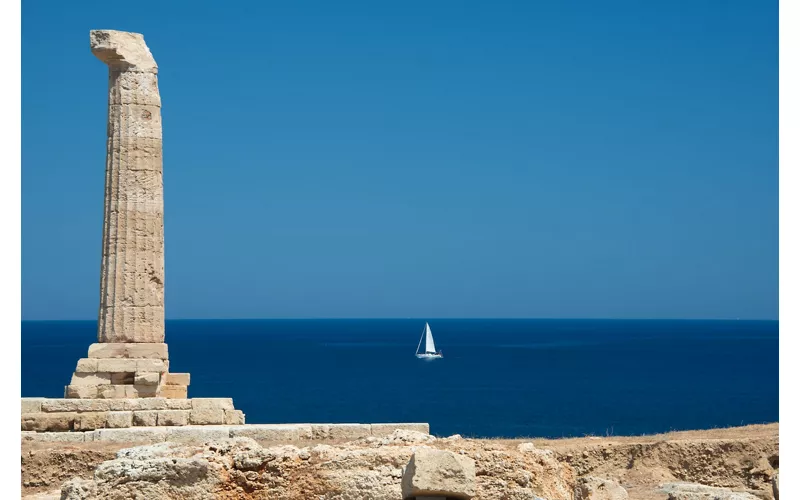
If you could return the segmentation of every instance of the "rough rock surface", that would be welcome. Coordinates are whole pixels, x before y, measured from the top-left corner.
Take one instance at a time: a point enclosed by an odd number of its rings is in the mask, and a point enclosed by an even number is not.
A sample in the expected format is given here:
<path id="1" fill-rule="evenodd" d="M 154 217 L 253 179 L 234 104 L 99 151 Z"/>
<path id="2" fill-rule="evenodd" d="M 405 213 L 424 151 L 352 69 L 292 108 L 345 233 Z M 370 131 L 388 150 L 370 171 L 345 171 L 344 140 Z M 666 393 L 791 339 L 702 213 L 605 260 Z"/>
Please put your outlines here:
<path id="1" fill-rule="evenodd" d="M 648 436 L 636 438 L 580 438 L 564 440 L 536 440 L 537 447 L 553 449 L 559 459 L 573 465 L 577 477 L 594 476 L 614 480 L 626 488 L 631 498 L 639 498 L 643 494 L 633 494 L 637 488 L 629 485 L 644 485 L 651 490 L 659 484 L 678 482 L 696 483 L 742 491 L 761 492 L 769 499 L 772 495 L 772 480 L 777 468 L 779 449 L 777 424 L 770 425 L 703 431 L 690 431 L 661 436 Z"/>
<path id="2" fill-rule="evenodd" d="M 94 481 L 80 478 L 75 478 L 66 482 L 62 488 L 60 499 L 63 500 L 82 500 L 96 497 L 96 485 Z"/>
<path id="3" fill-rule="evenodd" d="M 629 497 L 627 491 L 617 483 L 609 480 L 590 476 L 586 476 L 579 479 L 575 491 L 575 500 L 628 500 Z"/>
<path id="4" fill-rule="evenodd" d="M 776 473 L 773 479 L 772 486 L 774 499 L 779 500 L 779 475 L 780 474 Z"/>
<path id="5" fill-rule="evenodd" d="M 240 468 L 227 465 L 218 466 L 221 474 L 229 474 L 216 498 L 301 498 L 314 488 L 334 487 L 325 498 L 346 498 L 344 491 L 358 491 L 359 485 L 375 484 L 380 495 L 391 490 L 399 496 L 403 469 L 416 449 L 423 447 L 450 451 L 475 460 L 476 499 L 501 498 L 512 500 L 540 498 L 550 500 L 573 498 L 577 478 L 592 476 L 613 481 L 625 488 L 631 500 L 667 500 L 669 494 L 662 490 L 662 485 L 672 483 L 696 483 L 723 488 L 733 493 L 748 493 L 763 500 L 773 500 L 773 480 L 778 472 L 778 423 L 733 428 L 678 432 L 653 436 L 514 440 L 475 440 L 454 436 L 439 438 L 408 430 L 395 432 L 391 435 L 331 440 L 324 445 L 312 441 L 310 431 L 283 433 L 279 436 L 257 432 L 250 436 L 258 441 L 259 447 L 238 457 Z M 52 492 L 74 476 L 93 479 L 94 471 L 102 462 L 114 459 L 118 451 L 146 443 L 129 441 L 53 442 L 30 441 L 22 439 L 22 481 L 24 498 L 52 499 Z M 185 449 L 201 453 L 205 446 L 187 444 Z M 206 460 L 213 466 L 232 458 Z M 222 438 L 210 432 L 206 441 L 214 441 Z M 285 455 L 295 458 L 285 460 L 267 459 Z M 288 486 L 292 480 L 304 485 Z M 354 494 L 350 498 L 371 498 Z M 180 458 L 193 458 L 193 452 Z M 119 431 L 106 429 L 98 432 Z"/>
<path id="6" fill-rule="evenodd" d="M 115 457 L 115 449 L 88 449 L 84 447 L 71 446 L 67 448 L 60 448 L 44 447 L 40 446 L 23 452 L 21 457 L 22 487 L 27 490 L 38 491 L 59 488 L 65 479 L 75 477 L 91 478 L 97 464 Z"/>
<path id="7" fill-rule="evenodd" d="M 738 492 L 727 489 L 691 483 L 669 483 L 662 486 L 662 491 L 668 494 L 668 500 L 762 500 L 758 497 L 748 492 Z"/>
<path id="8" fill-rule="evenodd" d="M 91 481 L 73 480 L 66 483 L 61 493 L 67 498 L 81 490 L 84 500 L 93 498 L 124 499 L 138 498 L 197 499 L 278 499 L 399 500 L 402 496 L 401 486 L 404 469 L 414 454 L 429 456 L 436 455 L 437 447 L 455 444 L 413 431 L 398 431 L 386 438 L 367 437 L 353 442 L 334 445 L 320 444 L 308 447 L 285 445 L 263 447 L 250 438 L 236 438 L 210 442 L 198 446 L 167 442 L 121 450 L 115 459 L 99 464 Z M 518 451 L 498 448 L 486 441 L 457 440 L 458 449 L 443 453 L 460 465 L 475 463 L 473 487 L 476 499 L 526 499 L 571 500 L 575 484 L 571 469 L 541 450 Z"/>
<path id="9" fill-rule="evenodd" d="M 470 499 L 475 495 L 475 464 L 473 460 L 465 456 L 449 451 L 426 448 L 419 448 L 413 454 L 403 474 L 402 487 L 402 498 L 407 498 L 423 496 L 439 496 Z"/>

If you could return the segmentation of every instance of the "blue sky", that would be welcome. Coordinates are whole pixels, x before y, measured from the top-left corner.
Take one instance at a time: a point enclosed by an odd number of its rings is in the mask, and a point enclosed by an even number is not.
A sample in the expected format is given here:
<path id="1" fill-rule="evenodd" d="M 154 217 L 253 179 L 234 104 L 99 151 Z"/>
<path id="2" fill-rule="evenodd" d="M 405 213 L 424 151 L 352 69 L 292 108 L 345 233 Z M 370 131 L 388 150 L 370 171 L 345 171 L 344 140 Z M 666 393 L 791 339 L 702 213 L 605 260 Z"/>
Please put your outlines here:
<path id="1" fill-rule="evenodd" d="M 778 98 L 777 1 L 351 2 L 62 2 L 46 0 L 22 4 L 22 319 L 94 319 L 98 305 L 105 146 L 107 68 L 89 53 L 89 29 L 115 29 L 142 32 L 157 61 L 163 103 L 167 318 L 337 317 L 778 318 Z"/>

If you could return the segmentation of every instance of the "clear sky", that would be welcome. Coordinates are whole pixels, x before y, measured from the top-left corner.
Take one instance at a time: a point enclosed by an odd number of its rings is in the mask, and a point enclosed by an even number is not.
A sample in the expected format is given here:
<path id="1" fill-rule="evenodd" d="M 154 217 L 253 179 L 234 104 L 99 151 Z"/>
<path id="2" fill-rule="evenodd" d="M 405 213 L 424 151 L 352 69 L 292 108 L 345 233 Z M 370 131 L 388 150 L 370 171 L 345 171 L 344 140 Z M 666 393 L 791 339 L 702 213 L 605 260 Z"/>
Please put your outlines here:
<path id="1" fill-rule="evenodd" d="M 141 32 L 158 63 L 163 108 L 167 318 L 324 317 L 778 318 L 778 22 L 776 1 L 409 1 L 77 2 L 24 0 L 22 6 L 22 319 L 94 319 L 98 307 L 105 148 L 107 69 L 89 50 L 89 29 L 114 29 Z"/>

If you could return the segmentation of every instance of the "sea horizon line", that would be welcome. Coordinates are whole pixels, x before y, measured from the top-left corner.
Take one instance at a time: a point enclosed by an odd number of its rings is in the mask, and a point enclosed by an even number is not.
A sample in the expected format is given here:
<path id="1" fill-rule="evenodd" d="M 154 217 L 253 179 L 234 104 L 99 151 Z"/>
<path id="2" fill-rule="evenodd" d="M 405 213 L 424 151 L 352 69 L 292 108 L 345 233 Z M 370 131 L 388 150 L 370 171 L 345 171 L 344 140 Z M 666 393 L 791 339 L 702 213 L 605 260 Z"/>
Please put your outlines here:
<path id="1" fill-rule="evenodd" d="M 419 317 L 231 317 L 197 318 L 184 317 L 178 318 L 165 318 L 166 322 L 175 321 L 394 321 L 398 320 L 409 321 L 436 321 L 440 320 L 453 321 L 737 321 L 760 322 L 779 322 L 779 318 L 624 318 L 602 317 L 598 318 L 584 317 L 493 317 L 425 317 Z M 98 322 L 96 318 L 90 319 L 86 318 L 80 319 L 21 319 L 21 322 Z"/>

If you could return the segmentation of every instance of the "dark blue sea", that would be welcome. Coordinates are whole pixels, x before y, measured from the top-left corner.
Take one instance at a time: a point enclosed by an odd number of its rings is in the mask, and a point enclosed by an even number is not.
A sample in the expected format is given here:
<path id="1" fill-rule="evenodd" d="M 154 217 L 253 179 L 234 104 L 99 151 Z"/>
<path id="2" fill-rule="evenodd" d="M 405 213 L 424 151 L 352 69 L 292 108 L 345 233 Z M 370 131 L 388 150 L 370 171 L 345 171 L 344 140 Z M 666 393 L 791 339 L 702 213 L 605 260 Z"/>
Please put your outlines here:
<path id="1" fill-rule="evenodd" d="M 427 362 L 414 356 L 425 320 L 369 320 L 167 320 L 166 333 L 170 356 L 170 371 L 191 373 L 190 397 L 232 397 L 237 408 L 245 411 L 247 423 L 354 422 L 429 422 L 433 434 L 485 437 L 628 435 L 778 421 L 778 321 L 500 320 L 430 320 L 431 330 L 445 358 Z M 22 396 L 62 397 L 78 358 L 86 357 L 89 344 L 96 341 L 96 322 L 22 322 Z"/>

